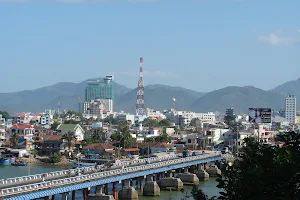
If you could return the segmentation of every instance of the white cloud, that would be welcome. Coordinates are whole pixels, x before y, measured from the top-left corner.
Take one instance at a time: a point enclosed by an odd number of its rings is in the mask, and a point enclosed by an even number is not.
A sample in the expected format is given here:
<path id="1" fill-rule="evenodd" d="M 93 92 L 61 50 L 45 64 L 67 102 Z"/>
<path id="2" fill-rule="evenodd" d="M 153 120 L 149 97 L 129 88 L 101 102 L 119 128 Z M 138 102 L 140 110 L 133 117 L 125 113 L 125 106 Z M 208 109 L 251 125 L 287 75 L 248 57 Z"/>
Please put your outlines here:
<path id="1" fill-rule="evenodd" d="M 175 73 L 168 72 L 156 71 L 144 71 L 143 73 L 144 77 L 162 78 L 174 79 L 179 78 L 180 78 L 180 75 Z M 136 72 L 119 72 L 118 74 L 121 76 L 137 77 L 136 78 L 138 79 L 139 74 Z"/>
<path id="2" fill-rule="evenodd" d="M 276 46 L 283 45 L 293 45 L 299 43 L 299 40 L 295 39 L 296 38 L 292 38 L 282 37 L 277 35 L 273 33 L 270 34 L 266 36 L 259 36 L 258 38 L 259 40 L 269 44 L 272 45 Z"/>

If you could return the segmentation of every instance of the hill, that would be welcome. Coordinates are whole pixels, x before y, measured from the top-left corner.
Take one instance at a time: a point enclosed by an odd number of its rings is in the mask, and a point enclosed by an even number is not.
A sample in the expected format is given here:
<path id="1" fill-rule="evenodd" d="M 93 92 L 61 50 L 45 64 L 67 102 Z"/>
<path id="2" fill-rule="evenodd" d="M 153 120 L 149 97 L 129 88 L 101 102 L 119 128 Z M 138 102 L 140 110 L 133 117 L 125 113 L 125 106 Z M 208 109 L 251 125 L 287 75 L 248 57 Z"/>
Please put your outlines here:
<path id="1" fill-rule="evenodd" d="M 278 93 L 283 95 L 286 96 L 290 94 L 294 95 L 299 98 L 300 98 L 300 77 L 299 79 L 287 82 L 283 84 L 278 86 L 271 90 L 270 91 Z M 299 103 L 298 105 L 300 106 Z M 298 107 L 299 108 L 300 110 L 300 107 Z"/>
<path id="2" fill-rule="evenodd" d="M 204 93 L 202 93 L 187 89 L 179 87 L 174 87 L 163 85 L 149 85 L 144 87 L 145 93 L 145 106 L 154 109 L 161 110 L 168 109 L 173 107 L 173 98 L 177 99 L 176 100 L 176 108 L 183 110 L 188 110 L 193 102 L 200 97 L 204 95 Z M 118 101 L 116 101 L 115 106 L 116 110 L 123 110 L 128 112 L 135 113 L 135 107 L 137 88 L 122 96 L 123 97 Z"/>
<path id="3" fill-rule="evenodd" d="M 24 111 L 27 112 L 40 112 L 46 109 L 57 109 L 58 100 L 61 104 L 61 109 L 67 109 L 78 110 L 79 106 L 78 102 L 84 100 L 84 96 L 86 83 L 87 79 L 85 81 L 78 83 L 63 82 L 55 84 L 51 86 L 44 87 L 33 90 L 27 90 L 18 92 L 10 93 L 0 93 L 0 110 L 5 110 L 11 113 Z M 115 86 L 115 97 L 117 101 L 120 97 L 132 90 L 124 86 L 116 83 Z"/>
<path id="4" fill-rule="evenodd" d="M 250 86 L 241 87 L 233 86 L 228 87 L 217 90 L 210 92 L 196 100 L 191 106 L 192 110 L 198 112 L 206 112 L 210 111 L 212 112 L 216 111 L 225 112 L 226 108 L 234 107 L 237 113 L 248 113 L 248 108 L 253 107 L 265 107 L 276 108 L 284 106 L 284 97 L 280 94 L 270 91 L 266 91 Z"/>

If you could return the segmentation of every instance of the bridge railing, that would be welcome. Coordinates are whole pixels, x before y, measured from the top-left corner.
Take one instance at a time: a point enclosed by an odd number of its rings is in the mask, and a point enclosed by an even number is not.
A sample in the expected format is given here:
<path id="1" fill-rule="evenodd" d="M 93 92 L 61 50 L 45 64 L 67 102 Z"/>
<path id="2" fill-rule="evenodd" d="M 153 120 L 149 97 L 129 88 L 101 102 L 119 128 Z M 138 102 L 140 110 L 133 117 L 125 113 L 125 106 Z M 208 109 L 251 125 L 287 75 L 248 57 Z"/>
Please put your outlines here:
<path id="1" fill-rule="evenodd" d="M 24 182 L 42 180 L 43 175 L 46 174 L 46 177 L 51 178 L 68 176 L 69 174 L 72 175 L 76 174 L 76 173 L 78 169 L 68 169 L 70 170 L 65 170 L 50 172 L 45 173 L 41 174 L 37 174 L 26 176 L 18 177 L 3 179 L 0 180 L 0 187 L 1 185 L 12 184 L 16 184 Z M 174 155 L 170 154 L 165 156 L 159 157 L 148 158 L 136 160 L 126 161 L 122 161 L 118 163 L 114 163 L 112 167 L 120 167 L 125 166 L 136 165 L 145 164 L 148 160 L 151 164 L 151 162 L 155 162 L 161 160 L 173 159 L 179 156 L 175 154 Z M 84 169 L 84 171 L 88 173 L 90 172 L 94 172 L 95 168 L 96 167 L 93 166 L 89 167 L 83 167 L 79 169 Z M 98 165 L 96 170 L 99 170 L 105 166 L 103 165 Z"/>
<path id="2" fill-rule="evenodd" d="M 175 164 L 179 164 L 179 163 L 192 161 L 196 160 L 209 158 L 219 156 L 221 155 L 218 153 L 211 153 L 209 154 L 204 154 L 202 155 L 183 158 L 171 160 L 164 161 L 151 164 L 136 166 L 125 168 L 112 170 L 108 171 L 100 172 L 84 175 L 66 178 L 49 181 L 19 186 L 15 187 L 7 188 L 1 190 L 1 195 L 3 196 L 7 196 L 19 194 L 27 192 L 31 192 L 34 190 L 38 190 L 50 188 L 55 186 L 56 187 L 58 186 L 72 184 L 85 181 L 88 180 L 92 180 L 110 177 L 112 176 L 116 176 L 124 174 L 131 173 L 139 171 L 143 171 L 161 167 L 168 166 Z"/>

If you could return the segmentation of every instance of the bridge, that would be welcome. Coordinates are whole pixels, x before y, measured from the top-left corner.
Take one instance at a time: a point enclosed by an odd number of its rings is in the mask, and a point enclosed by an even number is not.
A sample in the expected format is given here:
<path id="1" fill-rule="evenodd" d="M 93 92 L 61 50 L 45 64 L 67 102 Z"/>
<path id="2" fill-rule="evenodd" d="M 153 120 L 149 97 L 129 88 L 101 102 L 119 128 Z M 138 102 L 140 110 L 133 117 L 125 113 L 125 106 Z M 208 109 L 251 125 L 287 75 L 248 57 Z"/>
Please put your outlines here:
<path id="1" fill-rule="evenodd" d="M 75 190 L 83 190 L 84 199 L 87 199 L 89 188 L 96 186 L 97 193 L 102 193 L 102 189 L 104 185 L 104 193 L 108 194 L 108 184 L 113 183 L 114 198 L 118 199 L 118 194 L 116 185 L 121 182 L 127 187 L 126 189 L 130 188 L 130 181 L 133 179 L 140 179 L 140 185 L 142 185 L 142 180 L 146 177 L 150 184 L 154 182 L 151 178 L 148 178 L 167 172 L 172 172 L 172 170 L 185 169 L 185 173 L 187 173 L 187 169 L 193 167 L 223 159 L 224 159 L 219 152 L 211 152 L 200 155 L 182 158 L 178 158 L 176 155 L 159 158 L 151 158 L 147 159 L 116 163 L 107 171 L 99 171 L 103 166 L 91 167 L 85 168 L 85 173 L 81 175 L 75 175 L 78 169 L 66 170 L 47 173 L 46 181 L 42 181 L 44 175 L 42 174 L 0 180 L 0 194 L 3 199 L 14 200 L 23 200 L 43 198 L 46 199 L 54 199 L 56 194 L 61 194 L 63 200 L 67 199 L 69 193 L 72 192 L 72 199 L 75 199 Z M 121 166 L 127 166 L 125 168 Z"/>

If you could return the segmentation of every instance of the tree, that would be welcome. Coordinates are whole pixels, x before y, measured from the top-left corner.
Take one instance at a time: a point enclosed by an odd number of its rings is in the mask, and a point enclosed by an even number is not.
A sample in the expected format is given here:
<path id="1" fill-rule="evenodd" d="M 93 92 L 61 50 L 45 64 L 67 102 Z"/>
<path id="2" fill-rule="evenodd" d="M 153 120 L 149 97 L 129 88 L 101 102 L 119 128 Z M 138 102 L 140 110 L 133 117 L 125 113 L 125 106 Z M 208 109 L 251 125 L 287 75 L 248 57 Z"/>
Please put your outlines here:
<path id="1" fill-rule="evenodd" d="M 60 155 L 56 153 L 51 153 L 49 157 L 50 164 L 51 163 L 57 163 L 61 161 L 61 155 Z"/>
<path id="2" fill-rule="evenodd" d="M 74 148 L 76 138 L 75 137 L 73 133 L 74 132 L 70 132 L 69 130 L 69 132 L 64 134 L 62 138 L 65 144 L 68 148 L 70 151 L 73 146 Z"/>
<path id="3" fill-rule="evenodd" d="M 257 142 L 257 140 L 253 138 L 246 138 L 245 141 L 246 146 L 241 149 L 239 158 L 234 162 L 232 166 L 227 166 L 223 172 L 224 176 L 217 179 L 218 183 L 217 187 L 222 188 L 225 192 L 220 192 L 221 196 L 217 199 L 227 200 L 246 199 L 254 199 L 261 200 L 272 199 L 276 200 L 283 199 L 296 200 L 300 198 L 300 187 L 299 189 L 300 179 L 299 173 L 300 165 L 299 153 L 300 143 L 300 136 L 292 131 L 279 136 L 279 140 L 282 140 L 286 143 L 284 147 L 264 145 Z"/>
<path id="4" fill-rule="evenodd" d="M 106 139 L 106 134 L 103 129 L 104 128 L 94 128 L 96 129 L 92 129 L 92 139 L 95 143 L 104 142 L 105 142 L 107 138 Z"/>
<path id="5" fill-rule="evenodd" d="M 234 115 L 226 115 L 224 118 L 224 122 L 230 127 L 234 125 L 235 123 L 236 116 Z"/>
<path id="6" fill-rule="evenodd" d="M 164 119 L 162 120 L 158 123 L 160 127 L 170 127 L 171 125 L 171 121 L 167 119 Z"/>
<path id="7" fill-rule="evenodd" d="M 143 126 L 148 127 L 159 127 L 160 126 L 158 121 L 156 120 L 151 119 L 147 118 L 145 118 L 143 122 Z"/>
<path id="8" fill-rule="evenodd" d="M 6 119 L 6 120 L 11 118 L 8 112 L 4 111 L 0 111 L 0 115 L 2 115 L 2 117 Z"/>
<path id="9" fill-rule="evenodd" d="M 198 124 L 199 122 L 200 124 L 200 120 L 197 118 L 193 118 L 190 122 L 190 124 L 188 125 L 196 127 Z"/>
<path id="10" fill-rule="evenodd" d="M 59 125 L 61 124 L 55 121 L 52 125 L 51 123 L 51 128 L 52 130 L 56 130 L 58 126 Z"/>
<path id="11" fill-rule="evenodd" d="M 19 136 L 16 132 L 12 132 L 11 136 L 10 137 L 10 145 L 13 147 L 17 147 L 19 143 Z"/>
<path id="12" fill-rule="evenodd" d="M 191 196 L 196 200 L 215 200 L 216 197 L 209 198 L 206 194 L 205 196 L 205 193 L 201 190 L 199 185 L 193 185 L 193 187 L 191 191 Z"/>

